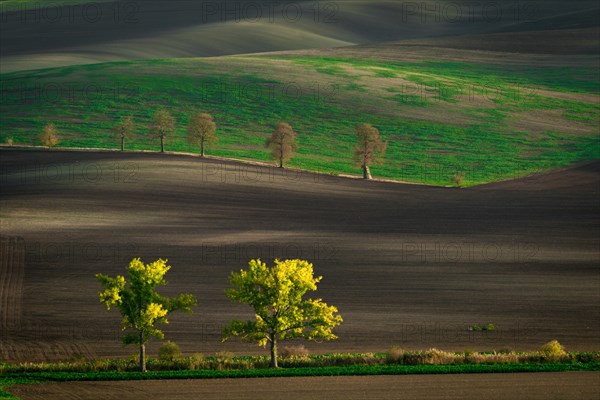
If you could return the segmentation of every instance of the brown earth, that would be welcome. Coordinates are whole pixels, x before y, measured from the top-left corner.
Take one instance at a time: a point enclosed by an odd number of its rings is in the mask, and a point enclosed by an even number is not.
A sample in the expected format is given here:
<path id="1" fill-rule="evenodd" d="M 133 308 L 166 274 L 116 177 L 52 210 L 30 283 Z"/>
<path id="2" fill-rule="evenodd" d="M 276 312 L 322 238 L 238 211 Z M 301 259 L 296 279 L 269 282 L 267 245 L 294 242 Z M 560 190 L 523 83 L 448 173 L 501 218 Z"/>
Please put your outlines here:
<path id="1" fill-rule="evenodd" d="M 116 382 L 71 382 L 13 386 L 9 390 L 26 400 L 57 398 L 64 399 L 112 399 L 125 400 L 149 397 L 156 400 L 203 399 L 209 400 L 260 399 L 287 399 L 292 400 L 319 399 L 338 400 L 433 399 L 546 400 L 570 399 L 577 400 L 598 398 L 600 394 L 600 374 L 596 372 L 568 372 L 564 373 L 475 374 L 453 375 L 365 376 L 240 379 Z"/>
<path id="2" fill-rule="evenodd" d="M 220 343 L 220 328 L 233 318 L 253 318 L 248 306 L 231 304 L 224 295 L 229 273 L 244 267 L 250 258 L 304 258 L 314 262 L 316 273 L 325 276 L 316 295 L 338 307 L 345 321 L 338 330 L 339 341 L 306 344 L 311 352 L 356 351 L 384 351 L 394 343 L 413 350 L 434 347 L 450 350 L 534 349 L 554 338 L 571 350 L 599 350 L 600 317 L 599 237 L 600 162 L 517 180 L 467 189 L 454 189 L 358 180 L 167 154 L 22 150 L 0 150 L 1 179 L 0 222 L 2 237 L 25 241 L 25 262 L 21 287 L 16 288 L 22 315 L 3 318 L 6 322 L 0 331 L 0 361 L 56 360 L 82 354 L 88 357 L 123 356 L 136 352 L 119 344 L 119 317 L 116 311 L 107 312 L 98 300 L 94 273 L 121 274 L 130 259 L 138 256 L 148 262 L 162 256 L 173 266 L 163 293 L 192 292 L 200 303 L 193 315 L 174 315 L 165 329 L 167 338 L 179 343 L 185 353 L 201 352 L 209 355 L 224 349 L 241 354 L 264 353 L 263 349 L 239 342 Z M 495 332 L 472 332 L 467 328 L 474 324 L 496 324 Z M 155 354 L 157 344 L 151 345 L 150 354 Z"/>
<path id="3" fill-rule="evenodd" d="M 0 237 L 0 326 L 7 326 L 16 324 L 20 324 L 20 317 L 22 314 L 22 297 L 25 247 L 24 241 L 13 238 L 8 238 Z"/>

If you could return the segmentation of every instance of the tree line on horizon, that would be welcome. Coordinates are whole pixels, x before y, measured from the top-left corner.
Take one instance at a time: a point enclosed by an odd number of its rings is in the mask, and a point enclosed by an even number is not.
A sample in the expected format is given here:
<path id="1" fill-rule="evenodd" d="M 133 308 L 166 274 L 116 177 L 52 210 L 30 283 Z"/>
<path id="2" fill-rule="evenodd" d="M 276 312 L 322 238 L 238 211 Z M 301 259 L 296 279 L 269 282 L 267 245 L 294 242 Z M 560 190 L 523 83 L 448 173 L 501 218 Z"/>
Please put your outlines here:
<path id="1" fill-rule="evenodd" d="M 364 179 L 373 179 L 370 170 L 371 165 L 382 163 L 387 144 L 382 140 L 378 129 L 370 124 L 361 124 L 355 127 L 356 141 L 353 156 L 356 165 L 362 169 Z M 271 135 L 265 140 L 265 146 L 270 152 L 271 159 L 277 162 L 279 168 L 284 168 L 286 163 L 292 159 L 299 147 L 297 140 L 297 134 L 289 123 L 282 121 L 277 124 Z M 190 117 L 187 127 L 187 137 L 189 144 L 199 147 L 199 157 L 205 157 L 207 148 L 218 145 L 217 126 L 213 116 L 204 112 L 195 112 Z M 168 110 L 159 109 L 154 114 L 149 126 L 150 136 L 160 140 L 160 152 L 164 153 L 166 139 L 176 131 L 176 122 L 174 117 Z M 125 151 L 125 141 L 134 137 L 136 128 L 133 116 L 129 115 L 121 118 L 119 122 L 114 126 L 113 131 L 119 142 L 121 151 Z M 39 136 L 42 145 L 49 147 L 55 147 L 60 141 L 57 128 L 53 122 L 45 125 Z"/>

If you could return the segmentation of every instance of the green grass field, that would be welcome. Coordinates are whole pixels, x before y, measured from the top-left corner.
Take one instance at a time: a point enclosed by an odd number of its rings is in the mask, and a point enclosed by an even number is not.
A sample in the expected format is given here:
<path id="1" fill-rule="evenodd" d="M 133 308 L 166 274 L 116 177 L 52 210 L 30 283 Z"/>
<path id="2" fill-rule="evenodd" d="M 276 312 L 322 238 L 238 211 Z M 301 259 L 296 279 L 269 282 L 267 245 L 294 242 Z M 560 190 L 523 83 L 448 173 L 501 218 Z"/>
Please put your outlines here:
<path id="1" fill-rule="evenodd" d="M 417 374 L 456 374 L 481 373 L 554 372 L 577 371 L 600 371 L 600 363 L 584 363 L 568 364 L 554 363 L 552 364 L 502 364 L 480 365 L 419 365 L 415 366 L 393 365 L 363 366 L 365 365 L 333 367 L 309 368 L 229 370 L 221 371 L 207 370 L 193 371 L 167 371 L 142 373 L 138 372 L 100 372 L 78 373 L 54 372 L 11 374 L 0 378 L 0 399 L 16 399 L 14 396 L 2 389 L 14 384 L 31 384 L 45 382 L 90 381 L 142 380 L 189 379 L 246 378 L 289 377 L 328 376 L 398 375 Z"/>
<path id="2" fill-rule="evenodd" d="M 166 151 L 198 152 L 186 142 L 186 127 L 190 113 L 197 110 L 213 113 L 218 124 L 219 146 L 208 150 L 209 155 L 266 161 L 270 158 L 263 144 L 277 122 L 288 121 L 297 133 L 300 147 L 290 166 L 329 173 L 360 174 L 352 159 L 355 125 L 368 122 L 378 127 L 388 146 L 384 164 L 371 168 L 375 177 L 444 185 L 452 184 L 453 175 L 462 174 L 465 186 L 512 178 L 600 157 L 598 137 L 600 106 L 600 80 L 594 68 L 539 68 L 524 66 L 506 68 L 492 65 L 463 62 L 394 62 L 372 59 L 295 56 L 227 57 L 199 59 L 177 59 L 108 63 L 1 74 L 0 142 L 11 138 L 15 144 L 39 145 L 38 136 L 46 122 L 56 123 L 61 137 L 60 147 L 119 148 L 111 129 L 122 116 L 133 115 L 137 124 L 137 137 L 126 142 L 126 148 L 137 150 L 159 150 L 158 140 L 148 135 L 148 125 L 155 110 L 164 106 L 177 117 L 177 133 L 166 141 Z"/>
<path id="3" fill-rule="evenodd" d="M 358 366 L 282 369 L 272 370 L 266 369 L 215 371 L 173 371 L 138 373 L 124 372 L 84 373 L 28 373 L 12 376 L 0 377 L 0 399 L 19 399 L 2 388 L 18 384 L 32 384 L 46 382 L 90 381 L 142 380 L 189 379 L 248 378 L 289 377 L 332 376 L 398 375 L 417 374 L 457 374 L 492 373 L 547 372 L 583 371 L 600 371 L 600 364 L 595 364 L 531 364 L 527 365 L 513 364 L 478 365 L 431 365 L 409 366 L 396 365 L 388 366 Z"/>

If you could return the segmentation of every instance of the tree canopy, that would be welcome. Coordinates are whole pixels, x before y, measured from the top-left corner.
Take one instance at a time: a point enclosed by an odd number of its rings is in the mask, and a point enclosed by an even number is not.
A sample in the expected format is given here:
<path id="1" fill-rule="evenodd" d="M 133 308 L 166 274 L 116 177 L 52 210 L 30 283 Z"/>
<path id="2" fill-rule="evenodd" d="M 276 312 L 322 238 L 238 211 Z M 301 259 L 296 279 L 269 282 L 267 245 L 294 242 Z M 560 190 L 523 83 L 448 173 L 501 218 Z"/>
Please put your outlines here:
<path id="1" fill-rule="evenodd" d="M 283 122 L 277 123 L 277 125 L 272 135 L 266 141 L 266 147 L 271 150 L 271 158 L 279 162 L 279 167 L 283 168 L 285 162 L 289 161 L 293 156 L 298 147 L 296 140 L 296 134 L 289 123 Z"/>
<path id="2" fill-rule="evenodd" d="M 49 123 L 44 126 L 42 133 L 40 135 L 40 140 L 42 144 L 47 147 L 52 147 L 57 146 L 59 142 L 58 131 L 55 124 Z"/>
<path id="3" fill-rule="evenodd" d="M 124 149 L 124 145 L 125 139 L 129 137 L 134 133 L 135 129 L 135 125 L 133 121 L 133 116 L 127 116 L 122 118 L 115 128 L 115 135 L 119 138 L 120 142 L 120 148 L 122 152 Z"/>
<path id="4" fill-rule="evenodd" d="M 270 268 L 260 260 L 256 259 L 249 262 L 248 269 L 230 275 L 230 283 L 235 288 L 227 290 L 227 296 L 233 301 L 248 304 L 254 309 L 255 319 L 251 321 L 232 321 L 229 326 L 223 329 L 223 342 L 233 336 L 238 336 L 243 340 L 254 342 L 261 346 L 270 343 L 271 357 L 271 367 L 277 367 L 277 342 L 285 339 L 302 338 L 308 340 L 327 340 L 338 339 L 331 331 L 343 321 L 336 307 L 329 306 L 320 299 L 303 299 L 304 295 L 309 291 L 315 291 L 322 277 L 313 277 L 313 265 L 307 261 L 297 259 L 280 261 L 275 259 L 274 266 Z"/>
<path id="5" fill-rule="evenodd" d="M 361 124 L 356 127 L 357 141 L 355 148 L 354 157 L 355 161 L 363 170 L 363 179 L 371 179 L 370 165 L 380 163 L 383 161 L 383 155 L 387 147 L 387 142 L 382 142 L 378 129 L 368 124 Z"/>
<path id="6" fill-rule="evenodd" d="M 127 267 L 128 281 L 124 276 L 118 275 L 114 278 L 101 274 L 97 274 L 96 278 L 105 289 L 99 293 L 100 302 L 106 305 L 108 311 L 113 306 L 117 308 L 123 317 L 123 329 L 125 333 L 122 339 L 125 344 L 136 344 L 140 346 L 140 367 L 141 371 L 146 371 L 145 356 L 145 345 L 151 338 L 164 339 L 164 333 L 155 326 L 168 323 L 167 316 L 171 313 L 178 310 L 190 312 L 197 303 L 196 298 L 190 294 L 181 294 L 174 298 L 165 297 L 156 292 L 156 287 L 166 285 L 165 274 L 171 269 L 166 260 L 160 259 L 146 265 L 138 258 L 134 258 Z"/>
<path id="7" fill-rule="evenodd" d="M 161 153 L 164 152 L 164 141 L 167 136 L 175 131 L 175 119 L 172 114 L 168 111 L 164 109 L 160 109 L 155 112 L 151 126 L 151 134 L 160 139 Z"/>
<path id="8" fill-rule="evenodd" d="M 188 126 L 188 141 L 192 144 L 200 146 L 200 156 L 204 158 L 205 152 L 205 147 L 212 145 L 216 145 L 218 142 L 218 138 L 216 135 L 216 124 L 212 115 L 205 113 L 198 112 L 191 116 Z"/>

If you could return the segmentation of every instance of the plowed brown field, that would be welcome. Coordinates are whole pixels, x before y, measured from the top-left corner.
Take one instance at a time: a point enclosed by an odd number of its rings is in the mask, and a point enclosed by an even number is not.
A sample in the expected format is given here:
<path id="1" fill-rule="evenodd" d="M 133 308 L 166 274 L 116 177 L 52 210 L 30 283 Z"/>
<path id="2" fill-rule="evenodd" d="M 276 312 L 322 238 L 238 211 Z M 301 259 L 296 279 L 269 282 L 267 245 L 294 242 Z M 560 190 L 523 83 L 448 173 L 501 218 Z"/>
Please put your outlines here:
<path id="1" fill-rule="evenodd" d="M 437 347 L 450 350 L 534 349 L 548 340 L 557 339 L 570 350 L 599 350 L 600 313 L 599 236 L 599 162 L 520 180 L 467 189 L 453 189 L 356 180 L 174 155 L 89 152 L 1 150 L 2 188 L 0 198 L 1 234 L 6 238 L 23 238 L 25 251 L 23 285 L 6 287 L 23 291 L 20 323 L 1 330 L 0 360 L 23 361 L 64 359 L 79 354 L 89 357 L 129 355 L 136 351 L 119 344 L 119 313 L 108 313 L 98 300 L 94 273 L 121 274 L 130 259 L 138 256 L 147 261 L 163 256 L 173 266 L 163 293 L 193 292 L 200 300 L 193 315 L 174 315 L 165 330 L 167 338 L 179 343 L 185 353 L 201 352 L 209 355 L 224 349 L 245 355 L 265 350 L 237 342 L 220 343 L 220 327 L 232 318 L 253 318 L 248 306 L 230 304 L 224 294 L 230 272 L 244 267 L 250 258 L 304 258 L 314 262 L 316 273 L 324 276 L 317 295 L 338 308 L 345 321 L 338 331 L 339 341 L 306 345 L 311 352 L 354 351 L 383 351 L 394 343 L 409 348 Z M 474 324 L 496 324 L 495 332 L 473 332 L 467 328 Z"/>
<path id="2" fill-rule="evenodd" d="M 208 400 L 261 399 L 276 399 L 303 400 L 308 399 L 351 400 L 445 399 L 534 400 L 594 399 L 600 395 L 600 375 L 596 372 L 570 372 L 568 373 L 473 374 L 457 375 L 335 377 L 243 379 L 125 382 L 78 382 L 15 386 L 10 389 L 24 400 L 48 399 L 52 398 L 85 400 L 89 399 L 124 400 L 144 398 L 148 396 L 157 400 L 204 399 Z"/>

